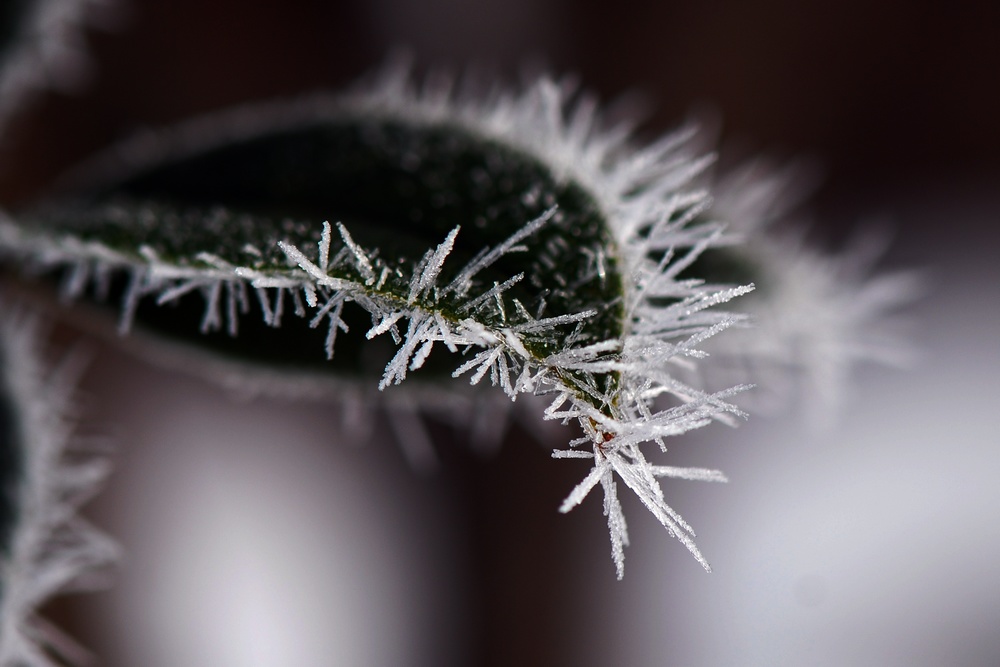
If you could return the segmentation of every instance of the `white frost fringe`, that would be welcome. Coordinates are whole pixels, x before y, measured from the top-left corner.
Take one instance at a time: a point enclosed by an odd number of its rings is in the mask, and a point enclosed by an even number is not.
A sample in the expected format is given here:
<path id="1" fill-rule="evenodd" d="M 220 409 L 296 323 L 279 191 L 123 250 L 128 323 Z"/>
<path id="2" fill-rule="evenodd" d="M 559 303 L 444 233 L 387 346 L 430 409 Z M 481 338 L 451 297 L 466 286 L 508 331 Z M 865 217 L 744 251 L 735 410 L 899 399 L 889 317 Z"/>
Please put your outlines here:
<path id="1" fill-rule="evenodd" d="M 376 253 L 355 243 L 344 225 L 324 223 L 316 251 L 279 242 L 289 267 L 280 271 L 262 271 L 202 253 L 183 266 L 162 261 L 150 248 L 140 248 L 137 255 L 68 236 L 43 238 L 0 218 L 0 251 L 36 269 L 70 268 L 63 293 L 76 297 L 91 283 L 99 293 L 113 269 L 132 276 L 123 306 L 122 331 L 127 330 L 140 298 L 153 298 L 163 304 L 191 291 L 202 292 L 206 303 L 202 331 L 226 328 L 234 336 L 251 298 L 258 298 L 267 323 L 275 327 L 290 313 L 328 326 L 327 354 L 332 356 L 344 303 L 354 301 L 373 316 L 368 338 L 388 333 L 399 348 L 382 375 L 380 390 L 400 383 L 423 363 L 435 344 L 469 355 L 453 375 L 469 374 L 473 385 L 487 378 L 513 399 L 523 392 L 551 397 L 545 418 L 579 423 L 585 435 L 554 457 L 590 459 L 593 468 L 560 509 L 569 511 L 600 483 L 619 579 L 623 573 L 627 529 L 617 494 L 616 477 L 634 492 L 671 535 L 683 543 L 705 569 L 711 569 L 693 542 L 694 531 L 664 500 L 659 477 L 723 481 L 721 472 L 652 466 L 642 448 L 651 441 L 665 452 L 664 438 L 745 414 L 728 401 L 747 384 L 710 394 L 677 379 L 678 373 L 708 356 L 701 346 L 708 338 L 746 320 L 743 316 L 719 311 L 715 307 L 752 290 L 754 286 L 732 287 L 679 276 L 707 249 L 738 242 L 722 223 L 696 222 L 712 205 L 707 193 L 690 188 L 712 159 L 695 155 L 689 147 L 694 128 L 686 128 L 641 148 L 633 144 L 631 126 L 607 126 L 593 98 L 578 93 L 572 81 L 542 78 L 519 92 L 460 85 L 448 76 L 432 75 L 419 85 L 406 66 L 395 66 L 347 96 L 312 98 L 293 104 L 261 105 L 194 122 L 174 130 L 146 136 L 115 152 L 134 168 L 268 132 L 350 115 L 394 119 L 420 126 L 449 125 L 522 152 L 545 164 L 559 181 L 576 181 L 593 196 L 614 238 L 613 247 L 580 249 L 589 255 L 588 268 L 579 276 L 563 276 L 569 285 L 604 279 L 609 259 L 616 260 L 624 282 L 625 331 L 620 338 L 582 345 L 556 333 L 592 316 L 593 311 L 550 317 L 529 313 L 518 303 L 507 303 L 502 294 L 523 275 L 491 286 L 474 286 L 474 277 L 547 223 L 558 211 L 554 208 L 468 263 L 448 285 L 440 282 L 441 270 L 460 231 L 456 228 L 413 267 L 405 301 L 380 290 L 389 270 Z M 532 355 L 524 341 L 549 335 L 563 347 L 545 359 Z M 465 299 L 463 320 L 444 318 L 437 303 Z M 347 280 L 329 274 L 334 267 L 349 267 L 359 280 Z M 599 381 L 610 373 L 619 374 L 618 386 L 607 387 Z M 504 326 L 486 326 L 483 321 L 498 317 Z M 875 316 L 877 299 L 867 299 Z"/>
<path id="2" fill-rule="evenodd" d="M 845 250 L 836 254 L 822 253 L 810 247 L 803 237 L 806 226 L 801 220 L 790 230 L 788 224 L 805 188 L 798 182 L 796 165 L 781 167 L 763 158 L 748 163 L 717 180 L 711 214 L 731 222 L 730 230 L 740 241 L 733 250 L 758 278 L 760 287 L 744 306 L 753 314 L 753 324 L 712 342 L 706 347 L 720 362 L 705 368 L 710 381 L 726 383 L 740 382 L 751 376 L 763 391 L 755 393 L 754 409 L 781 409 L 790 404 L 803 408 L 812 424 L 824 425 L 841 413 L 852 369 L 863 362 L 906 367 L 915 356 L 906 334 L 907 321 L 898 314 L 921 293 L 921 280 L 918 271 L 876 272 L 875 265 L 889 243 L 888 234 L 877 226 L 854 234 Z"/>
<path id="3" fill-rule="evenodd" d="M 54 595 L 64 591 L 90 589 L 102 583 L 101 570 L 116 558 L 117 546 L 76 514 L 78 506 L 91 496 L 109 469 L 104 461 L 69 462 L 66 457 L 72 425 L 68 415 L 76 374 L 68 367 L 47 372 L 40 362 L 36 343 L 39 333 L 38 322 L 10 309 L 7 303 L 0 302 L 0 388 L 13 404 L 20 439 L 10 445 L 21 448 L 23 475 L 16 489 L 16 516 L 9 554 L 0 555 L 0 667 L 54 667 L 65 663 L 54 660 L 47 651 L 51 650 L 73 662 L 82 649 L 37 615 L 39 608 Z"/>
<path id="4" fill-rule="evenodd" d="M 568 285 L 603 279 L 609 258 L 616 259 L 624 282 L 625 331 L 621 338 L 582 346 L 555 332 L 591 317 L 594 311 L 548 317 L 529 314 L 518 302 L 510 313 L 501 294 L 522 275 L 475 292 L 473 278 L 508 252 L 522 251 L 520 243 L 559 213 L 554 207 L 503 242 L 473 259 L 446 285 L 438 280 L 459 229 L 426 253 L 413 269 L 406 302 L 379 291 L 388 269 L 375 254 L 355 244 L 344 226 L 325 223 L 316 252 L 279 242 L 290 268 L 276 273 L 237 266 L 203 253 L 184 266 L 165 262 L 150 248 L 139 248 L 139 256 L 69 236 L 43 238 L 0 220 L 0 248 L 37 269 L 69 267 L 64 296 L 77 297 L 92 282 L 99 292 L 111 270 L 125 270 L 131 277 L 123 305 L 122 330 L 127 331 L 139 300 L 150 296 L 162 304 L 194 290 L 205 295 L 204 331 L 226 328 L 236 336 L 239 318 L 256 294 L 268 323 L 276 327 L 289 310 L 328 326 L 327 353 L 332 354 L 343 304 L 352 300 L 373 315 L 368 337 L 391 334 L 399 349 L 386 368 L 379 388 L 398 384 L 421 365 L 436 343 L 456 352 L 480 347 L 453 375 L 469 374 L 473 385 L 488 377 L 513 399 L 522 392 L 551 396 L 545 418 L 578 422 L 586 435 L 570 446 L 588 445 L 587 456 L 602 478 L 618 577 L 624 573 L 621 547 L 629 541 L 610 473 L 617 474 L 707 570 L 710 566 L 695 547 L 692 529 L 666 504 L 657 477 L 639 447 L 652 440 L 665 450 L 664 438 L 744 413 L 727 401 L 745 385 L 712 395 L 680 383 L 668 372 L 671 365 L 705 357 L 697 345 L 743 318 L 712 308 L 754 288 L 711 285 L 677 276 L 705 249 L 726 241 L 724 225 L 692 222 L 708 205 L 707 194 L 683 189 L 711 160 L 687 153 L 688 128 L 641 149 L 632 145 L 630 127 L 606 128 L 591 97 L 578 95 L 572 82 L 541 79 L 521 93 L 467 94 L 441 77 L 430 77 L 419 90 L 405 67 L 391 67 L 373 84 L 346 97 L 314 99 L 292 106 L 265 106 L 191 124 L 167 135 L 148 137 L 117 152 L 135 166 L 176 154 L 347 113 L 398 119 L 418 125 L 452 124 L 535 157 L 561 181 L 573 180 L 587 189 L 599 206 L 616 242 L 613 247 L 582 250 L 593 254 L 583 275 L 564 277 Z M 545 359 L 532 355 L 525 341 L 549 335 L 563 347 Z M 466 319 L 445 319 L 435 304 L 445 299 L 465 299 Z M 350 265 L 361 278 L 356 282 L 329 275 L 332 268 Z M 477 315 L 488 310 L 507 325 L 490 328 Z M 603 386 L 599 378 L 618 373 L 618 386 Z M 579 487 L 572 497 L 581 499 L 592 485 Z M 669 397 L 671 408 L 659 409 L 654 405 Z M 342 240 L 337 253 L 332 245 L 335 234 Z"/>

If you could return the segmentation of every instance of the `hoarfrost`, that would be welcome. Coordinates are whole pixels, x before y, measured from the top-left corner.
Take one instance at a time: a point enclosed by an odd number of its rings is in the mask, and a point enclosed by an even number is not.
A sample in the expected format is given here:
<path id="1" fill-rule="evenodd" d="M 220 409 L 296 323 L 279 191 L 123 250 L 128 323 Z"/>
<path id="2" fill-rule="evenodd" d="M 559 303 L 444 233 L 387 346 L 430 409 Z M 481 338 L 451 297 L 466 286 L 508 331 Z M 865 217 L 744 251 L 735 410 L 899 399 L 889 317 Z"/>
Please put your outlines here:
<path id="1" fill-rule="evenodd" d="M 192 264 L 171 263 L 148 253 L 137 259 L 96 242 L 38 236 L 0 217 L 0 251 L 43 268 L 74 267 L 64 292 L 71 297 L 81 294 L 87 282 L 116 270 L 129 274 L 121 325 L 127 331 L 140 300 L 149 296 L 167 303 L 193 291 L 205 295 L 203 330 L 228 329 L 234 336 L 254 290 L 267 324 L 279 327 L 289 294 L 297 317 L 307 317 L 311 326 L 328 325 L 325 353 L 332 357 L 338 331 L 345 331 L 341 308 L 351 301 L 372 316 L 366 338 L 389 335 L 397 347 L 378 384 L 385 391 L 421 369 L 438 342 L 453 353 L 465 354 L 453 373 L 477 384 L 488 379 L 512 400 L 524 392 L 550 398 L 545 419 L 578 422 L 585 436 L 553 454 L 558 458 L 586 459 L 591 467 L 560 508 L 566 512 L 601 485 L 617 574 L 623 575 L 627 528 L 618 497 L 617 479 L 638 496 L 659 522 L 709 570 L 693 539 L 694 532 L 664 500 L 659 478 L 725 481 L 718 471 L 652 466 L 642 452 L 647 442 L 665 450 L 665 439 L 716 421 L 732 423 L 746 414 L 728 401 L 748 385 L 711 393 L 679 380 L 673 371 L 705 359 L 704 342 L 746 321 L 744 317 L 718 309 L 754 286 L 715 285 L 682 276 L 706 250 L 736 242 L 724 225 L 698 218 L 710 207 L 707 194 L 691 186 L 712 160 L 690 152 L 690 127 L 643 148 L 633 146 L 630 126 L 605 127 L 594 99 L 578 92 L 569 80 L 542 79 L 518 95 L 499 91 L 486 100 L 466 94 L 460 84 L 432 94 L 417 88 L 407 70 L 389 68 L 373 83 L 337 100 L 319 98 L 292 108 L 269 108 L 201 124 L 179 134 L 176 143 L 192 145 L 216 134 L 226 141 L 344 111 L 426 125 L 448 123 L 536 158 L 560 181 L 574 180 L 592 197 L 611 235 L 606 245 L 579 249 L 588 259 L 579 275 L 556 276 L 567 286 L 605 279 L 612 264 L 623 279 L 621 335 L 598 341 L 578 337 L 581 324 L 599 313 L 593 309 L 545 316 L 545 300 L 540 298 L 533 315 L 507 292 L 526 278 L 522 272 L 486 283 L 476 277 L 507 254 L 525 251 L 524 242 L 559 215 L 554 204 L 495 246 L 484 248 L 461 267 L 449 266 L 460 230 L 457 226 L 410 267 L 389 266 L 378 253 L 357 243 L 343 224 L 322 223 L 316 251 L 281 240 L 276 244 L 288 262 L 288 269 L 263 271 L 253 265 L 233 266 L 204 255 Z M 418 443 L 408 455 L 419 465 L 427 465 L 429 445 L 416 435 L 413 412 L 405 407 L 392 426 Z M 531 341 L 557 342 L 558 348 L 543 355 Z"/>

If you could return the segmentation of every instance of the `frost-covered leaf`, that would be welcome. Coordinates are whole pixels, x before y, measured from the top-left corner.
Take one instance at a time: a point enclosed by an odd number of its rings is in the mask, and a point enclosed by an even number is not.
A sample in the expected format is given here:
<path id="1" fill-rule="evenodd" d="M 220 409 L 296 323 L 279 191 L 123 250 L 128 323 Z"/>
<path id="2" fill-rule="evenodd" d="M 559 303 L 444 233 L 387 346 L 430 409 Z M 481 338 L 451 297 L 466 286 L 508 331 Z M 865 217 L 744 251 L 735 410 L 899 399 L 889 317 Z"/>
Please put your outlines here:
<path id="1" fill-rule="evenodd" d="M 126 316 L 154 329 L 257 362 L 294 365 L 339 372 L 362 372 L 364 333 L 405 337 L 408 315 L 418 310 L 429 317 L 420 336 L 407 336 L 411 348 L 386 381 L 402 380 L 410 365 L 420 365 L 416 347 L 434 338 L 444 348 L 512 329 L 529 354 L 538 359 L 564 348 L 567 336 L 586 344 L 621 335 L 621 280 L 614 257 L 607 252 L 614 242 L 592 197 L 574 182 L 559 183 L 532 157 L 471 135 L 462 129 L 334 110 L 292 126 L 164 159 L 85 198 L 73 199 L 24 216 L 23 243 L 49 243 L 92 260 L 78 263 L 65 279 L 69 293 L 84 289 L 89 281 L 80 272 L 102 273 L 113 302 L 123 299 Z M 336 335 L 337 347 L 324 343 Z"/>
<path id="2" fill-rule="evenodd" d="M 589 97 L 578 95 L 569 83 L 543 79 L 520 93 L 468 94 L 437 78 L 418 91 L 406 72 L 391 69 L 381 80 L 353 94 L 238 110 L 129 143 L 86 169 L 89 182 L 70 193 L 0 221 L 0 258 L 23 273 L 55 277 L 64 297 L 120 306 L 120 330 L 142 329 L 198 350 L 208 366 L 225 357 L 228 368 L 357 378 L 391 391 L 406 378 L 418 403 L 422 392 L 410 377 L 438 384 L 450 375 L 497 386 L 512 399 L 523 393 L 550 396 L 545 418 L 578 422 L 585 436 L 570 444 L 592 461 L 593 471 L 573 495 L 573 506 L 601 483 L 619 576 L 627 534 L 613 478 L 622 480 L 707 569 L 686 523 L 664 502 L 657 476 L 716 479 L 704 471 L 668 474 L 647 463 L 639 447 L 733 415 L 744 416 L 728 399 L 745 386 L 710 394 L 677 381 L 671 368 L 704 358 L 701 343 L 741 320 L 717 307 L 753 287 L 715 284 L 682 275 L 706 249 L 729 241 L 723 225 L 702 219 L 709 199 L 688 185 L 709 161 L 689 153 L 684 130 L 644 147 L 633 144 L 628 128 L 606 126 Z M 392 341 L 380 351 L 371 340 Z"/>

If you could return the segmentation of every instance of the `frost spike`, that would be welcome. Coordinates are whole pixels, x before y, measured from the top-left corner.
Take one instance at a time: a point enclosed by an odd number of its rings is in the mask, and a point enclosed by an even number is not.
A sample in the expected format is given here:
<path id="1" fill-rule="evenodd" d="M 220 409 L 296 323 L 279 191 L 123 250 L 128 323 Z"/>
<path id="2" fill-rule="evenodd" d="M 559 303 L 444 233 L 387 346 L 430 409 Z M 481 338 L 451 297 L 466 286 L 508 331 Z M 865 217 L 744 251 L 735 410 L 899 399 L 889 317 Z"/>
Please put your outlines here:
<path id="1" fill-rule="evenodd" d="M 367 284 L 374 282 L 375 278 L 370 260 L 365 252 L 356 244 L 343 224 L 338 222 L 337 225 L 341 236 L 345 244 L 350 250 L 355 258 L 357 266 Z M 326 252 L 328 257 L 329 249 L 329 244 L 327 239 L 326 246 Z M 322 274 L 326 275 L 326 265 L 322 269 Z M 328 223 L 324 223 L 327 228 Z"/>
<path id="2" fill-rule="evenodd" d="M 452 249 L 460 227 L 455 227 L 446 238 L 433 252 L 428 251 L 420 265 L 422 269 L 417 271 L 411 281 L 408 305 L 413 306 L 418 296 L 433 287 L 446 258 Z"/>

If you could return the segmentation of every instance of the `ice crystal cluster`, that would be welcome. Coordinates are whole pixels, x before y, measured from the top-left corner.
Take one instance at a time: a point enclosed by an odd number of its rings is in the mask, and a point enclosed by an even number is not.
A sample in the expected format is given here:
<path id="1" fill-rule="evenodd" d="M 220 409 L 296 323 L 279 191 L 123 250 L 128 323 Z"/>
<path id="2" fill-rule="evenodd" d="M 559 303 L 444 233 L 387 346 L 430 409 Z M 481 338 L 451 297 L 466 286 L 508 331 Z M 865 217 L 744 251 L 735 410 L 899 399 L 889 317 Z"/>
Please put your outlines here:
<path id="1" fill-rule="evenodd" d="M 429 395 L 462 395 L 446 375 L 496 386 L 512 400 L 525 394 L 547 399 L 544 418 L 578 425 L 579 435 L 552 454 L 557 459 L 581 459 L 590 467 L 559 509 L 569 512 L 600 485 L 618 577 L 622 577 L 628 532 L 617 489 L 623 483 L 705 569 L 711 569 L 695 544 L 693 530 L 665 500 L 661 478 L 725 481 L 721 471 L 656 465 L 650 455 L 666 451 L 667 438 L 711 423 L 746 416 L 731 400 L 749 384 L 705 388 L 708 344 L 722 360 L 736 356 L 809 369 L 814 362 L 842 367 L 870 354 L 864 338 L 885 309 L 899 302 L 905 290 L 898 283 L 838 284 L 845 271 L 807 271 L 793 281 L 803 305 L 818 297 L 843 306 L 830 316 L 848 320 L 811 328 L 800 318 L 739 346 L 726 347 L 724 330 L 748 325 L 746 316 L 726 310 L 728 301 L 752 291 L 757 274 L 770 285 L 754 310 L 761 319 L 783 308 L 782 266 L 800 261 L 775 252 L 752 188 L 729 187 L 715 204 L 703 185 L 710 158 L 693 153 L 690 127 L 643 146 L 635 142 L 630 125 L 609 125 L 592 97 L 580 93 L 571 80 L 541 79 L 519 91 L 458 85 L 449 77 L 431 76 L 419 84 L 405 67 L 393 66 L 350 93 L 244 108 L 139 138 L 88 164 L 75 191 L 0 218 L 0 261 L 23 274 L 59 282 L 63 299 L 120 306 L 119 331 L 157 339 L 160 349 L 188 350 L 221 381 L 259 391 L 325 381 L 338 388 L 370 382 L 410 406 Z M 734 283 L 710 261 L 713 254 L 749 267 L 747 282 Z M 791 356 L 811 345 L 824 347 L 824 354 Z M 730 222 L 721 212 L 747 218 Z"/>
<path id="2" fill-rule="evenodd" d="M 752 276 L 757 289 L 740 304 L 752 317 L 752 326 L 739 328 L 706 344 L 713 362 L 699 367 L 696 382 L 740 382 L 751 376 L 756 386 L 751 403 L 758 412 L 782 409 L 791 404 L 803 409 L 813 424 L 825 425 L 839 413 L 853 367 L 868 362 L 904 367 L 913 359 L 902 312 L 921 292 L 921 275 L 914 270 L 876 271 L 876 265 L 890 240 L 886 229 L 875 226 L 854 233 L 845 249 L 838 253 L 821 252 L 805 240 L 806 222 L 796 218 L 796 208 L 808 188 L 801 165 L 779 165 L 760 157 L 712 181 L 712 216 L 727 222 L 732 244 L 709 249 L 697 270 L 738 279 Z"/>
<path id="3" fill-rule="evenodd" d="M 114 543 L 76 514 L 77 507 L 89 497 L 108 470 L 104 461 L 72 452 L 69 446 L 72 423 L 69 417 L 76 364 L 68 363 L 52 372 L 44 368 L 37 349 L 38 325 L 34 320 L 13 310 L 8 303 L 0 302 L 0 421 L 0 665 L 57 665 L 48 651 L 52 650 L 73 659 L 76 646 L 36 615 L 40 606 L 56 593 L 89 588 L 101 583 L 101 570 L 113 560 L 117 551 Z"/>
<path id="4" fill-rule="evenodd" d="M 88 589 L 105 584 L 103 573 L 118 553 L 114 543 L 76 514 L 79 506 L 93 494 L 108 470 L 104 461 L 83 453 L 73 444 L 72 395 L 80 368 L 71 355 L 58 367 L 50 370 L 42 360 L 39 340 L 43 335 L 38 319 L 0 293 L 0 664 L 4 667 L 43 667 L 80 662 L 81 651 L 74 642 L 38 615 L 41 607 L 56 593 Z M 49 88 L 66 89 L 80 82 L 88 67 L 82 49 L 83 27 L 96 21 L 109 3 L 105 0 L 11 0 L 0 4 L 0 140 L 6 139 L 9 123 L 39 91 Z M 0 159 L 7 158 L 0 148 Z"/>
<path id="5" fill-rule="evenodd" d="M 665 501 L 659 478 L 722 480 L 721 472 L 652 465 L 646 448 L 665 449 L 665 439 L 711 422 L 745 415 L 729 401 L 744 385 L 709 393 L 679 382 L 670 367 L 702 358 L 701 342 L 742 320 L 716 307 L 754 288 L 680 277 L 703 251 L 725 240 L 725 225 L 706 218 L 707 194 L 685 188 L 707 163 L 686 151 L 687 132 L 674 133 L 646 147 L 633 146 L 628 128 L 605 128 L 591 98 L 578 95 L 568 81 L 540 80 L 522 92 L 468 96 L 439 84 L 418 90 L 405 70 L 394 69 L 377 82 L 347 96 L 250 109 L 186 126 L 117 150 L 114 161 L 128 168 L 99 166 L 91 170 L 115 175 L 79 195 L 0 221 L 0 247 L 7 262 L 37 273 L 58 273 L 64 297 L 119 298 L 123 333 L 139 321 L 169 335 L 242 355 L 248 364 L 303 366 L 301 341 L 284 330 L 296 319 L 323 332 L 315 351 L 336 362 L 337 338 L 361 325 L 366 339 L 390 336 L 396 349 L 382 370 L 378 388 L 386 390 L 419 371 L 437 347 L 459 356 L 450 375 L 495 384 L 512 399 L 524 393 L 548 397 L 544 418 L 578 423 L 583 434 L 553 456 L 590 461 L 591 469 L 560 509 L 568 512 L 599 484 L 603 490 L 616 567 L 622 575 L 628 533 L 616 490 L 620 480 L 708 570 L 690 527 Z M 201 300 L 200 314 L 191 320 L 192 295 Z M 436 233 L 436 242 L 414 251 Z"/>
<path id="6" fill-rule="evenodd" d="M 94 583 L 93 575 L 112 559 L 116 548 L 75 513 L 106 471 L 102 463 L 79 458 L 70 448 L 71 366 L 49 371 L 40 360 L 37 320 L 24 309 L 45 304 L 82 327 L 113 334 L 146 358 L 203 375 L 243 394 L 332 394 L 344 406 L 382 405 L 415 467 L 428 466 L 434 450 L 419 421 L 420 411 L 445 412 L 458 423 L 495 424 L 518 398 L 519 417 L 569 424 L 553 457 L 580 466 L 581 479 L 558 509 L 568 513 L 600 486 L 617 576 L 622 578 L 628 532 L 618 488 L 623 484 L 708 571 L 691 527 L 665 500 L 662 479 L 726 481 L 721 471 L 661 464 L 669 438 L 717 421 L 731 424 L 747 416 L 733 401 L 755 382 L 760 392 L 785 401 L 803 380 L 812 394 L 834 403 L 853 363 L 898 361 L 900 337 L 889 314 L 913 295 L 914 279 L 905 273 L 870 277 L 873 243 L 841 256 L 823 256 L 780 225 L 789 216 L 788 176 L 756 163 L 721 177 L 711 171 L 712 156 L 699 155 L 696 127 L 685 127 L 648 144 L 637 141 L 631 123 L 612 123 L 572 80 L 543 77 L 517 90 L 435 74 L 419 79 L 398 62 L 346 93 L 244 107 L 138 137 L 83 165 L 73 185 L 19 210 L 0 210 L 0 564 L 0 665 L 53 665 L 54 654 L 73 662 L 72 645 L 37 617 L 38 607 L 56 592 Z M 108 17 L 109 0 L 16 0 L 0 5 L 0 138 L 36 90 L 80 80 L 82 26 Z M 363 431 L 371 415 L 345 406 L 344 430 Z M 503 429 L 472 427 L 472 441 L 496 440 Z"/>
<path id="7" fill-rule="evenodd" d="M 415 410 L 433 408 L 501 414 L 493 397 L 547 402 L 540 417 L 576 426 L 552 456 L 581 464 L 581 480 L 559 508 L 567 513 L 600 486 L 618 578 L 623 575 L 628 531 L 618 491 L 623 484 L 708 571 L 691 526 L 666 502 L 661 479 L 726 481 L 721 471 L 660 464 L 669 438 L 717 421 L 730 424 L 747 415 L 732 402 L 754 382 L 781 387 L 795 374 L 833 396 L 854 361 L 891 360 L 898 343 L 884 314 L 909 298 L 913 280 L 903 274 L 870 279 L 862 254 L 824 258 L 775 228 L 785 212 L 778 173 L 746 169 L 720 181 L 693 147 L 694 128 L 684 128 L 645 145 L 636 141 L 630 124 L 611 124 L 571 79 L 542 78 L 520 89 L 488 88 L 435 74 L 418 81 L 405 66 L 393 65 L 348 93 L 246 107 L 139 137 L 84 165 L 74 186 L 21 210 L 0 212 L 0 265 L 5 283 L 20 295 L 59 294 L 60 308 L 81 324 L 117 320 L 117 331 L 149 357 L 199 372 L 245 393 L 332 392 L 349 403 L 376 386 L 384 403 L 416 425 Z M 34 619 L 39 603 L 109 560 L 114 548 L 73 513 L 103 469 L 67 460 L 69 380 L 43 371 L 34 349 L 34 325 L 2 301 L 0 316 L 0 664 L 50 664 L 40 646 L 54 641 Z M 0 129 L 25 92 L 44 84 L 43 70 L 56 66 L 94 0 L 13 4 L 7 15 L 22 27 L 4 34 L 0 76 Z M 420 429 L 398 428 L 412 461 L 426 464 L 430 447 Z M 452 379 L 496 387 L 487 398 Z"/>

